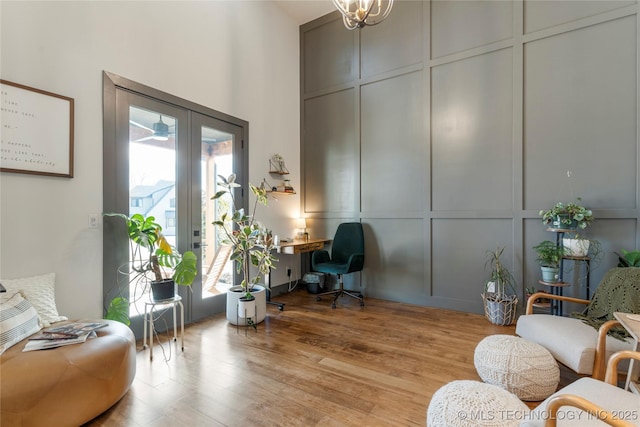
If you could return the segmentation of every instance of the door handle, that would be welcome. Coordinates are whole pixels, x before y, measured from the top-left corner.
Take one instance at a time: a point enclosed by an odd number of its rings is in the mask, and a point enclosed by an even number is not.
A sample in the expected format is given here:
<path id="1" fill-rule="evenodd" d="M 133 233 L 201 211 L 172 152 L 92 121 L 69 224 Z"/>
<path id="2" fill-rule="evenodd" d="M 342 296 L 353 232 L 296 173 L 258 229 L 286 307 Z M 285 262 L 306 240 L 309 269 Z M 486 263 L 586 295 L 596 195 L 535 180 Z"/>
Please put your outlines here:
<path id="1" fill-rule="evenodd" d="M 202 247 L 206 247 L 208 245 L 200 242 L 196 242 L 192 244 L 194 249 L 198 249 Z"/>

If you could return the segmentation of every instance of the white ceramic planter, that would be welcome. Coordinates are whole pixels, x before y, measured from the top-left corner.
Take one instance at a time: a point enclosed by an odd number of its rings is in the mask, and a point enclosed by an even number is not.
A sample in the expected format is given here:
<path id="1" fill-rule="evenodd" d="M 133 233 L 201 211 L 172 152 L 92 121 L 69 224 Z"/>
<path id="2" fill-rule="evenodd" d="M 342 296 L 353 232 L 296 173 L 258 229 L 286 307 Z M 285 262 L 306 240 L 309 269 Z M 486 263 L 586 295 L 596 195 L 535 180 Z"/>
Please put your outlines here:
<path id="1" fill-rule="evenodd" d="M 566 254 L 569 256 L 586 256 L 589 250 L 590 242 L 588 239 L 581 239 L 563 238 L 563 245 L 566 250 Z"/>
<path id="2" fill-rule="evenodd" d="M 253 318 L 256 314 L 256 303 L 255 298 L 248 300 L 245 298 L 240 298 L 238 302 L 238 318 Z"/>
<path id="3" fill-rule="evenodd" d="M 228 322 L 234 325 L 245 325 L 246 319 L 238 315 L 239 300 L 244 294 L 240 286 L 234 286 L 227 291 L 226 316 Z M 251 293 L 255 298 L 255 309 L 247 309 L 247 317 L 252 319 L 255 324 L 261 323 L 266 318 L 266 290 L 264 286 L 256 285 Z M 245 312 L 242 308 L 241 312 Z M 256 315 L 256 308 L 257 310 L 257 318 Z"/>

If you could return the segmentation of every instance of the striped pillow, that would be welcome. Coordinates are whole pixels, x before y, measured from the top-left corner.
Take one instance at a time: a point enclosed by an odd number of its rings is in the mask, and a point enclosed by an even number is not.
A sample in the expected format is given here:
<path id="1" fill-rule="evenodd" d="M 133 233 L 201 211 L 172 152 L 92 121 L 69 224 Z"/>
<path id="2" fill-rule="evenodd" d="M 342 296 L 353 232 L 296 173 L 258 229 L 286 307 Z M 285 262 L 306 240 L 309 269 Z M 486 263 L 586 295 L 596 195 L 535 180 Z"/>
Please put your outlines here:
<path id="1" fill-rule="evenodd" d="M 18 292 L 14 294 L 0 296 L 0 354 L 1 354 L 15 344 L 29 336 L 40 330 L 38 319 L 38 314 L 30 302 L 23 298 L 22 293 Z"/>

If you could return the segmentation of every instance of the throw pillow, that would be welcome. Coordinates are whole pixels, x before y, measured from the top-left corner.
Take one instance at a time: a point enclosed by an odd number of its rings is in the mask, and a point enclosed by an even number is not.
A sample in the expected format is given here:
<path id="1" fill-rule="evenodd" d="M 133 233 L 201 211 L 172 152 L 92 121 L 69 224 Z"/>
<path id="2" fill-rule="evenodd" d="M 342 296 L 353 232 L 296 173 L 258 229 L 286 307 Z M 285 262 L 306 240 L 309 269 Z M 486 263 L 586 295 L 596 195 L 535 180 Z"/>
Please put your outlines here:
<path id="1" fill-rule="evenodd" d="M 18 292 L 14 294 L 3 294 L 0 298 L 0 354 L 4 353 L 7 349 L 40 330 L 38 319 L 38 314 L 33 306 L 28 300 L 24 299 L 21 293 Z"/>
<path id="2" fill-rule="evenodd" d="M 51 273 L 42 275 L 15 279 L 6 279 L 0 280 L 9 293 L 13 294 L 21 290 L 25 298 L 31 303 L 38 313 L 41 322 L 41 326 L 48 327 L 52 323 L 68 319 L 67 317 L 59 315 L 56 305 L 55 298 L 55 273 Z"/>

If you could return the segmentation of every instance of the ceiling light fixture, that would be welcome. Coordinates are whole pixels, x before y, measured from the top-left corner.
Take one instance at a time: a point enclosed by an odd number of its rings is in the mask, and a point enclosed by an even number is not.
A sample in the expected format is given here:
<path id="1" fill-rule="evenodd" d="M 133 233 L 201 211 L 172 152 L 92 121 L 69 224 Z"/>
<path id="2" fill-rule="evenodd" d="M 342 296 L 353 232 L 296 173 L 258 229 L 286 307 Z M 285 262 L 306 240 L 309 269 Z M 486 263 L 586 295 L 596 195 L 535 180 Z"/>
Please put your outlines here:
<path id="1" fill-rule="evenodd" d="M 334 4 L 343 16 L 343 21 L 346 27 L 351 30 L 368 26 L 376 25 L 383 21 L 390 13 L 394 0 L 332 0 Z"/>
<path id="2" fill-rule="evenodd" d="M 169 126 L 163 122 L 161 114 L 160 117 L 160 121 L 152 124 L 153 130 L 153 134 L 152 138 L 156 140 L 164 141 L 168 140 L 169 130 Z"/>

